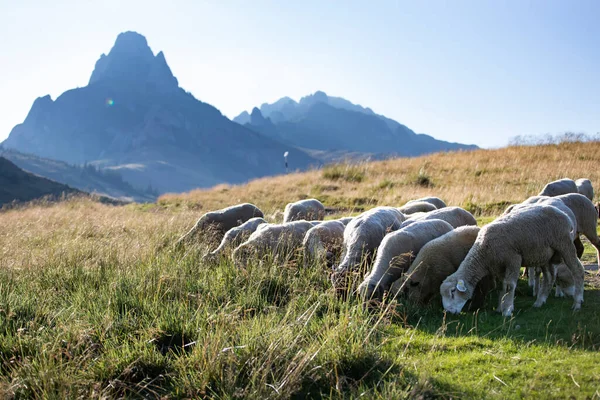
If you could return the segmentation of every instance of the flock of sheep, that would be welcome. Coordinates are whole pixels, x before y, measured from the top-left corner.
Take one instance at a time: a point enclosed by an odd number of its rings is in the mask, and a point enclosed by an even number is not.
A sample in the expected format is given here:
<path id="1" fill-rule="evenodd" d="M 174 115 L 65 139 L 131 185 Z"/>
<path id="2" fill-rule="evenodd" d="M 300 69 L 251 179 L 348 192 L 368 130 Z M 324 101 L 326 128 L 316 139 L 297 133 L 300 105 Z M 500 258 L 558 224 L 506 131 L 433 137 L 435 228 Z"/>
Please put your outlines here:
<path id="1" fill-rule="evenodd" d="M 352 293 L 366 299 L 381 299 L 385 293 L 404 297 L 410 301 L 423 304 L 440 294 L 444 310 L 457 314 L 469 303 L 468 309 L 480 308 L 488 292 L 499 288 L 499 310 L 505 317 L 513 313 L 515 289 L 523 265 L 536 298 L 534 308 L 544 304 L 552 288 L 556 284 L 556 297 L 573 296 L 575 310 L 580 308 L 583 301 L 584 269 L 579 260 L 584 252 L 579 235 L 584 235 L 596 249 L 600 260 L 600 241 L 596 230 L 599 212 L 592 202 L 594 195 L 592 184 L 588 179 L 563 179 L 547 184 L 538 195 L 507 208 L 503 215 L 481 229 L 472 214 L 459 207 L 449 207 L 438 197 L 429 197 L 411 201 L 399 208 L 384 206 L 376 207 L 357 216 L 325 221 L 325 206 L 316 199 L 302 200 L 285 206 L 283 224 L 267 223 L 262 211 L 252 204 L 241 204 L 203 215 L 191 230 L 176 243 L 178 247 L 196 241 L 199 236 L 207 233 L 220 235 L 222 239 L 218 247 L 204 256 L 206 262 L 216 261 L 221 257 L 231 257 L 235 265 L 244 268 L 252 261 L 259 262 L 267 259 L 278 261 L 301 256 L 304 267 L 321 264 L 332 266 L 331 281 L 334 288 Z M 356 288 L 348 288 L 349 274 L 359 271 L 362 264 L 371 270 Z"/>

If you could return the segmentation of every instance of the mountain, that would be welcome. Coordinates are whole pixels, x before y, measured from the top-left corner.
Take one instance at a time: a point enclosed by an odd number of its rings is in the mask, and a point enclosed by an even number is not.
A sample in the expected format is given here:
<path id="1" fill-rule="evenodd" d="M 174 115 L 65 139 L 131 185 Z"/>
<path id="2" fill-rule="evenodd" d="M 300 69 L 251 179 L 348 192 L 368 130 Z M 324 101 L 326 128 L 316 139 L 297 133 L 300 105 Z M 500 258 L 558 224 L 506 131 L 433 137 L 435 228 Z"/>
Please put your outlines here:
<path id="1" fill-rule="evenodd" d="M 341 151 L 378 154 L 379 158 L 392 155 L 411 156 L 440 151 L 455 150 L 476 150 L 477 146 L 442 141 L 425 134 L 418 134 L 402 124 L 342 98 L 330 96 L 320 90 L 313 94 L 302 98 L 298 103 L 286 96 L 272 104 L 263 104 L 260 108 L 254 108 L 251 114 L 243 112 L 233 120 L 246 127 L 264 135 L 292 146 L 321 151 Z"/>
<path id="2" fill-rule="evenodd" d="M 214 107 L 198 100 L 180 87 L 162 52 L 154 55 L 144 36 L 133 31 L 119 34 L 108 55 L 102 54 L 96 63 L 87 86 L 66 91 L 53 101 L 49 95 L 37 98 L 24 122 L 14 127 L 9 136 L 2 144 L 7 148 L 73 164 L 92 164 L 99 168 L 117 171 L 136 188 L 151 186 L 160 192 L 189 190 L 193 188 L 211 186 L 222 182 L 239 183 L 258 177 L 285 172 L 283 153 L 288 150 L 291 169 L 303 169 L 318 162 L 304 152 L 236 124 L 225 117 Z"/>
<path id="3" fill-rule="evenodd" d="M 70 187 L 24 171 L 10 161 L 3 157 L 0 157 L 0 206 L 10 203 L 14 201 L 21 202 L 26 202 L 46 196 L 59 197 L 65 194 L 79 193 L 79 191 Z"/>
<path id="4" fill-rule="evenodd" d="M 126 202 L 152 202 L 156 200 L 156 194 L 152 188 L 137 189 L 123 179 L 118 172 L 109 169 L 101 170 L 90 164 L 82 166 L 72 165 L 62 161 L 53 160 L 0 147 L 0 156 L 6 158 L 20 168 L 26 171 L 92 194 L 111 198 Z"/>

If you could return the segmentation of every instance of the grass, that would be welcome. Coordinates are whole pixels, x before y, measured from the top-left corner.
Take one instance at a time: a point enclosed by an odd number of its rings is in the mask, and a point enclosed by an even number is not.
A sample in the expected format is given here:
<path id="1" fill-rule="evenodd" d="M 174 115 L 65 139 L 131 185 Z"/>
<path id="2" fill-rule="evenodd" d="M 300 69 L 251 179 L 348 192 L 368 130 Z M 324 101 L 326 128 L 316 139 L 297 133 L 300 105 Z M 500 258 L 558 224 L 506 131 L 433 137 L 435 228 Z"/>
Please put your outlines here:
<path id="1" fill-rule="evenodd" d="M 367 208 L 394 198 L 399 202 L 418 194 L 455 193 L 446 201 L 453 205 L 463 205 L 467 199 L 483 208 L 477 221 L 482 225 L 490 222 L 498 209 L 482 205 L 504 201 L 508 196 L 495 199 L 483 189 L 476 193 L 471 178 L 455 178 L 447 184 L 440 174 L 441 164 L 431 161 L 425 169 L 435 184 L 433 191 L 410 182 L 425 163 L 418 158 L 363 165 L 366 177 L 360 182 L 315 178 L 321 171 L 263 180 L 263 190 L 255 181 L 246 186 L 224 186 L 183 195 L 165 196 L 158 205 L 109 206 L 82 199 L 15 209 L 0 213 L 0 396 L 4 398 L 321 398 L 592 398 L 600 396 L 600 312 L 600 279 L 588 274 L 583 309 L 577 313 L 570 311 L 571 301 L 552 297 L 544 307 L 534 310 L 525 280 L 519 281 L 515 316 L 505 319 L 493 311 L 494 297 L 477 314 L 444 315 L 437 301 L 421 309 L 393 299 L 367 310 L 354 299 L 341 300 L 330 286 L 327 270 L 315 266 L 304 269 L 295 264 L 277 265 L 271 262 L 251 265 L 242 272 L 226 261 L 211 266 L 201 263 L 204 244 L 176 253 L 170 246 L 206 208 L 217 208 L 239 201 L 254 201 L 271 214 L 282 200 L 273 196 L 293 197 L 319 184 L 319 193 L 341 208 L 358 203 Z M 586 159 L 567 164 L 562 157 L 527 172 L 533 177 L 555 178 L 551 172 L 570 164 L 569 177 L 586 176 Z M 478 155 L 457 153 L 453 162 L 448 155 L 429 156 L 457 166 Z M 496 186 L 495 190 L 521 200 L 530 194 Z M 550 149 L 508 149 L 529 152 L 531 157 L 542 157 Z M 382 174 L 381 164 L 388 170 L 407 167 L 407 173 Z M 491 158 L 482 176 L 492 173 L 497 164 Z M 295 186 L 304 180 L 314 180 L 307 187 Z M 586 242 L 586 257 L 596 258 Z"/>

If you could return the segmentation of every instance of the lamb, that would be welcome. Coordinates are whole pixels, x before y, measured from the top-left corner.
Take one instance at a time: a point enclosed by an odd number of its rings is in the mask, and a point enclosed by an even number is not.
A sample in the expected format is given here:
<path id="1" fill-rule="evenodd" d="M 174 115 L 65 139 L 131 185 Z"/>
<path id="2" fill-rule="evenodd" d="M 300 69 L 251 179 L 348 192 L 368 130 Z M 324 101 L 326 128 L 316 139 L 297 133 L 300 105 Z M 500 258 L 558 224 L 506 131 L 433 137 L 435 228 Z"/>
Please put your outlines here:
<path id="1" fill-rule="evenodd" d="M 564 194 L 573 193 L 578 193 L 578 189 L 576 184 L 573 180 L 566 178 L 558 180 L 548 183 L 539 194 L 541 196 L 548 196 L 553 197 Z"/>
<path id="2" fill-rule="evenodd" d="M 583 288 L 584 270 L 576 255 L 575 248 L 572 243 L 574 234 L 573 223 L 567 215 L 556 207 L 542 204 L 535 204 L 503 216 L 482 228 L 473 246 L 456 272 L 446 278 L 440 287 L 443 306 L 448 312 L 459 313 L 468 299 L 473 296 L 475 288 L 482 278 L 489 275 L 502 280 L 503 284 L 499 299 L 498 309 L 505 316 L 511 316 L 514 308 L 514 296 L 521 265 L 525 265 L 536 268 L 541 268 L 544 275 L 544 284 L 538 292 L 534 307 L 540 307 L 546 300 L 552 284 L 553 272 L 553 264 L 557 264 L 562 259 L 573 275 L 575 283 L 573 309 L 579 310 L 583 301 Z"/>
<path id="3" fill-rule="evenodd" d="M 429 212 L 434 210 L 438 210 L 436 206 L 428 202 L 420 201 L 422 202 L 416 202 L 408 203 L 403 206 L 398 208 L 399 211 L 406 215 L 415 213 L 420 212 Z"/>
<path id="4" fill-rule="evenodd" d="M 455 228 L 467 225 L 472 225 L 476 226 L 477 222 L 471 213 L 459 207 L 445 207 L 445 208 L 429 212 L 425 214 L 410 218 L 402 224 L 401 229 L 417 221 L 439 219 L 447 222 Z"/>
<path id="5" fill-rule="evenodd" d="M 285 208 L 283 221 L 284 223 L 293 221 L 304 220 L 323 220 L 325 216 L 325 207 L 318 199 L 307 199 L 287 204 Z"/>
<path id="6" fill-rule="evenodd" d="M 579 193 L 585 196 L 591 201 L 593 201 L 594 197 L 594 192 L 592 184 L 590 180 L 584 178 L 580 178 L 575 181 L 575 183 L 577 187 L 578 193 Z"/>
<path id="7" fill-rule="evenodd" d="M 477 226 L 464 226 L 453 230 L 425 244 L 404 276 L 393 285 L 392 292 L 402 289 L 403 294 L 407 296 L 409 301 L 419 304 L 425 304 L 438 294 L 440 286 L 445 279 L 457 270 L 474 243 L 480 230 Z M 475 291 L 478 298 L 478 306 L 482 299 L 480 291 Z"/>
<path id="8" fill-rule="evenodd" d="M 190 231 L 189 231 L 176 242 L 176 248 L 191 242 L 199 236 L 204 234 L 209 230 L 219 236 L 219 242 L 222 238 L 221 236 L 231 229 L 247 221 L 252 218 L 257 217 L 263 218 L 264 214 L 259 208 L 252 204 L 248 203 L 243 203 L 215 211 L 209 212 L 200 217 Z"/>
<path id="9" fill-rule="evenodd" d="M 447 206 L 445 202 L 441 199 L 437 197 L 425 197 L 423 198 L 416 199 L 408 202 L 405 204 L 407 205 L 411 203 L 420 202 L 426 202 L 432 204 L 438 209 L 444 208 Z"/>
<path id="10" fill-rule="evenodd" d="M 234 264 L 242 268 L 246 268 L 250 255 L 255 255 L 260 259 L 264 256 L 270 253 L 275 258 L 285 257 L 302 246 L 303 239 L 307 231 L 313 227 L 313 223 L 302 220 L 279 224 L 271 224 L 265 225 L 251 234 L 248 240 L 238 246 L 233 252 L 232 257 Z"/>
<path id="11" fill-rule="evenodd" d="M 217 258 L 227 250 L 236 248 L 261 226 L 268 223 L 264 218 L 256 217 L 250 219 L 241 225 L 230 229 L 226 233 L 218 247 L 211 252 L 205 255 L 204 260 L 213 260 Z"/>
<path id="12" fill-rule="evenodd" d="M 387 233 L 397 230 L 405 219 L 404 215 L 394 207 L 376 207 L 361 214 L 348 223 L 344 232 L 343 250 L 342 261 L 334 271 L 331 278 L 335 288 L 344 278 L 346 273 L 358 267 L 361 263 L 364 257 L 370 258 Z"/>
<path id="13" fill-rule="evenodd" d="M 408 270 L 412 262 L 424 245 L 433 240 L 453 230 L 452 226 L 445 221 L 433 219 L 429 220 L 418 221 L 398 231 L 386 235 L 377 251 L 377 255 L 372 269 L 358 288 L 358 294 L 367 301 L 373 298 L 380 299 L 385 291 L 389 290 L 391 284 L 400 278 L 402 274 Z"/>
<path id="14" fill-rule="evenodd" d="M 303 241 L 304 255 L 304 265 L 306 267 L 313 263 L 325 260 L 331 265 L 341 252 L 343 241 L 345 226 L 340 220 L 326 221 L 312 228 L 307 231 Z"/>

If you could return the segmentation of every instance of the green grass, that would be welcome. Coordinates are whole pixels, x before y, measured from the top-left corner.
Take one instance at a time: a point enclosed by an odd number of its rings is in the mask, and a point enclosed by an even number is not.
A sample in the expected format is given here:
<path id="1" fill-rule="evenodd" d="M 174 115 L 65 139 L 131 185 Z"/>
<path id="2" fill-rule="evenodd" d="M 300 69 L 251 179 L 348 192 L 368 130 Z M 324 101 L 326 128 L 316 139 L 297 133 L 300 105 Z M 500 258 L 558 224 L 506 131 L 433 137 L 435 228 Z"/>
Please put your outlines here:
<path id="1" fill-rule="evenodd" d="M 519 282 L 515 316 L 505 319 L 492 310 L 497 298 L 492 295 L 483 311 L 452 316 L 444 314 L 438 301 L 421 308 L 393 299 L 368 310 L 354 299 L 344 300 L 338 297 L 329 284 L 329 270 L 315 266 L 306 270 L 293 263 L 282 265 L 267 260 L 242 272 L 225 260 L 216 265 L 201 264 L 202 247 L 177 253 L 157 238 L 156 250 L 127 260 L 105 248 L 74 246 L 39 259 L 35 268 L 0 268 L 0 393 L 3 398 L 98 398 L 102 397 L 165 398 L 415 398 L 592 398 L 600 394 L 600 312 L 600 285 L 589 274 L 582 311 L 573 314 L 570 300 L 551 297 L 545 306 L 534 310 L 525 280 Z M 129 208 L 140 218 L 152 210 Z M 490 218 L 480 218 L 480 224 L 488 223 Z"/>

